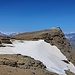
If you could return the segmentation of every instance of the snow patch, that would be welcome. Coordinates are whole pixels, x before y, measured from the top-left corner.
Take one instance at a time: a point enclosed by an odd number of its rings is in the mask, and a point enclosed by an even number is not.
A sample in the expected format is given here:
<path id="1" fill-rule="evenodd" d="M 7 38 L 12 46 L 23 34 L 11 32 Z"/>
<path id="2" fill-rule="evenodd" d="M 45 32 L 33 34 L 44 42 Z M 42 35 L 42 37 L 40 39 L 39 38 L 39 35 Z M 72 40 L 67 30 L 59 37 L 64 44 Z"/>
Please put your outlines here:
<path id="1" fill-rule="evenodd" d="M 48 43 L 44 42 L 44 40 L 34 41 L 28 41 L 20 40 L 16 40 L 11 43 L 13 43 L 13 47 L 6 47 L 0 48 L 0 54 L 20 54 L 28 56 L 30 56 L 35 59 L 37 60 L 41 60 L 39 61 L 43 62 L 44 66 L 45 64 L 47 68 L 47 70 L 57 73 L 61 75 L 66 75 L 65 71 L 63 70 L 68 70 L 69 68 L 70 71 L 75 73 L 75 67 L 70 61 L 70 64 L 68 64 L 61 60 L 67 60 L 67 59 L 56 46 L 53 46 Z"/>

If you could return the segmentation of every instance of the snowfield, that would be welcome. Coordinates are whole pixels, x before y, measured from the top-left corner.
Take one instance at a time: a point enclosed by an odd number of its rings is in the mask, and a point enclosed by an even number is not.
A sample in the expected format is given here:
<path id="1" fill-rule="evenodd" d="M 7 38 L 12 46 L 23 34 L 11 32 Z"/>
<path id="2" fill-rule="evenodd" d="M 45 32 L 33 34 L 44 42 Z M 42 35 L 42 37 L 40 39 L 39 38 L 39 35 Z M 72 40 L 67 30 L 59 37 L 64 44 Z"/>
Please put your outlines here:
<path id="1" fill-rule="evenodd" d="M 67 59 L 56 46 L 53 46 L 48 43 L 44 42 L 44 40 L 34 41 L 27 41 L 23 40 L 25 41 L 20 40 L 16 40 L 12 42 L 14 44 L 8 44 L 10 45 L 6 44 L 4 44 L 8 47 L 0 47 L 0 54 L 20 54 L 28 56 L 30 56 L 36 60 L 40 60 L 42 63 L 43 61 L 43 63 L 47 68 L 47 70 L 57 73 L 60 75 L 66 75 L 65 71 L 63 70 L 69 70 L 74 73 L 75 73 L 75 67 L 70 61 L 69 64 L 61 60 L 66 60 L 67 62 Z"/>

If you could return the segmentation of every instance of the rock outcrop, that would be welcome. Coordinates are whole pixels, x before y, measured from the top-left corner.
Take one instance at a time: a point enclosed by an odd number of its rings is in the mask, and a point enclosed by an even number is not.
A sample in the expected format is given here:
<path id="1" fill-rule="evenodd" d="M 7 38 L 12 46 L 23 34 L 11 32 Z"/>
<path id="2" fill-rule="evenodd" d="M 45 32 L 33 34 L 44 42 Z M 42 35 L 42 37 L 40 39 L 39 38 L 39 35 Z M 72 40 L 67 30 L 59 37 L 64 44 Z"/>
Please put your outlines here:
<path id="1" fill-rule="evenodd" d="M 1 43 L 12 44 L 12 42 L 11 42 L 9 37 L 4 37 L 1 39 Z"/>
<path id="2" fill-rule="evenodd" d="M 35 60 L 32 58 L 27 56 L 23 56 L 19 54 L 15 55 L 16 54 L 12 55 L 0 55 L 0 65 L 6 65 L 14 67 L 17 67 L 23 69 L 32 69 L 30 68 L 35 69 L 45 69 L 47 67 L 43 65 L 42 62 L 38 61 L 39 60 Z"/>
<path id="3" fill-rule="evenodd" d="M 43 65 L 42 62 L 38 61 L 39 60 L 35 60 L 32 58 L 27 56 L 23 56 L 19 54 L 15 55 L 16 54 L 12 55 L 0 55 L 0 75 L 58 75 L 58 74 L 50 72 L 46 70 L 46 66 Z"/>
<path id="4" fill-rule="evenodd" d="M 0 36 L 0 47 L 4 47 L 6 46 L 2 44 L 4 43 L 7 44 L 12 44 L 11 40 L 10 42 L 10 37 L 4 36 Z"/>

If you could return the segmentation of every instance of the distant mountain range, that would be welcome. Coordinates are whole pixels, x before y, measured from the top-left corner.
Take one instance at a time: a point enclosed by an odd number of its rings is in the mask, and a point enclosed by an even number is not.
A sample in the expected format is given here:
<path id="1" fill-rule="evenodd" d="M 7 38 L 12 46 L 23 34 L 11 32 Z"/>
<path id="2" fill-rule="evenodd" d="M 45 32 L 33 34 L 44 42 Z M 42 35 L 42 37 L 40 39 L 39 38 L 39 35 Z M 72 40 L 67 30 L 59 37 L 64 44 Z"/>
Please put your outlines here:
<path id="1" fill-rule="evenodd" d="M 70 39 L 71 38 L 75 37 L 75 32 L 71 32 L 69 33 L 65 33 L 65 36 Z"/>
<path id="2" fill-rule="evenodd" d="M 75 50 L 75 32 L 72 32 L 70 33 L 65 34 L 65 35 L 70 42 L 70 43 Z"/>
<path id="3" fill-rule="evenodd" d="M 16 33 L 8 33 L 0 32 L 0 36 L 12 36 L 18 34 Z"/>
<path id="4" fill-rule="evenodd" d="M 1 32 L 0 31 L 0 36 L 7 36 L 5 33 Z"/>

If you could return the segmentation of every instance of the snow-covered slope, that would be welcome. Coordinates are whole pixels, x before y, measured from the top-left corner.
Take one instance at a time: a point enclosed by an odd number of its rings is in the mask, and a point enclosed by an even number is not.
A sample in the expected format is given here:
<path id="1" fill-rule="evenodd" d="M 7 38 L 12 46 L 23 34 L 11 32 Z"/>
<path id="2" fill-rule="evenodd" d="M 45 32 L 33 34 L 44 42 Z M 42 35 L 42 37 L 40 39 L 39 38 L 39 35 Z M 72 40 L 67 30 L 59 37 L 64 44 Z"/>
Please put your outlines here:
<path id="1" fill-rule="evenodd" d="M 48 43 L 44 42 L 44 40 L 34 41 L 24 41 L 20 40 L 22 41 L 18 40 L 20 41 L 15 40 L 14 42 L 13 40 L 13 45 L 11 44 L 7 45 L 9 44 L 4 44 L 8 46 L 6 47 L 1 47 L 0 50 L 0 54 L 22 54 L 23 55 L 30 56 L 35 59 L 38 60 L 40 60 L 42 63 L 43 61 L 43 63 L 47 68 L 47 70 L 57 73 L 61 75 L 66 75 L 65 71 L 63 70 L 70 70 L 70 71 L 75 73 L 75 67 L 71 62 L 67 63 L 62 60 L 68 61 L 67 60 L 67 59 L 60 51 L 56 46 L 53 46 Z"/>

